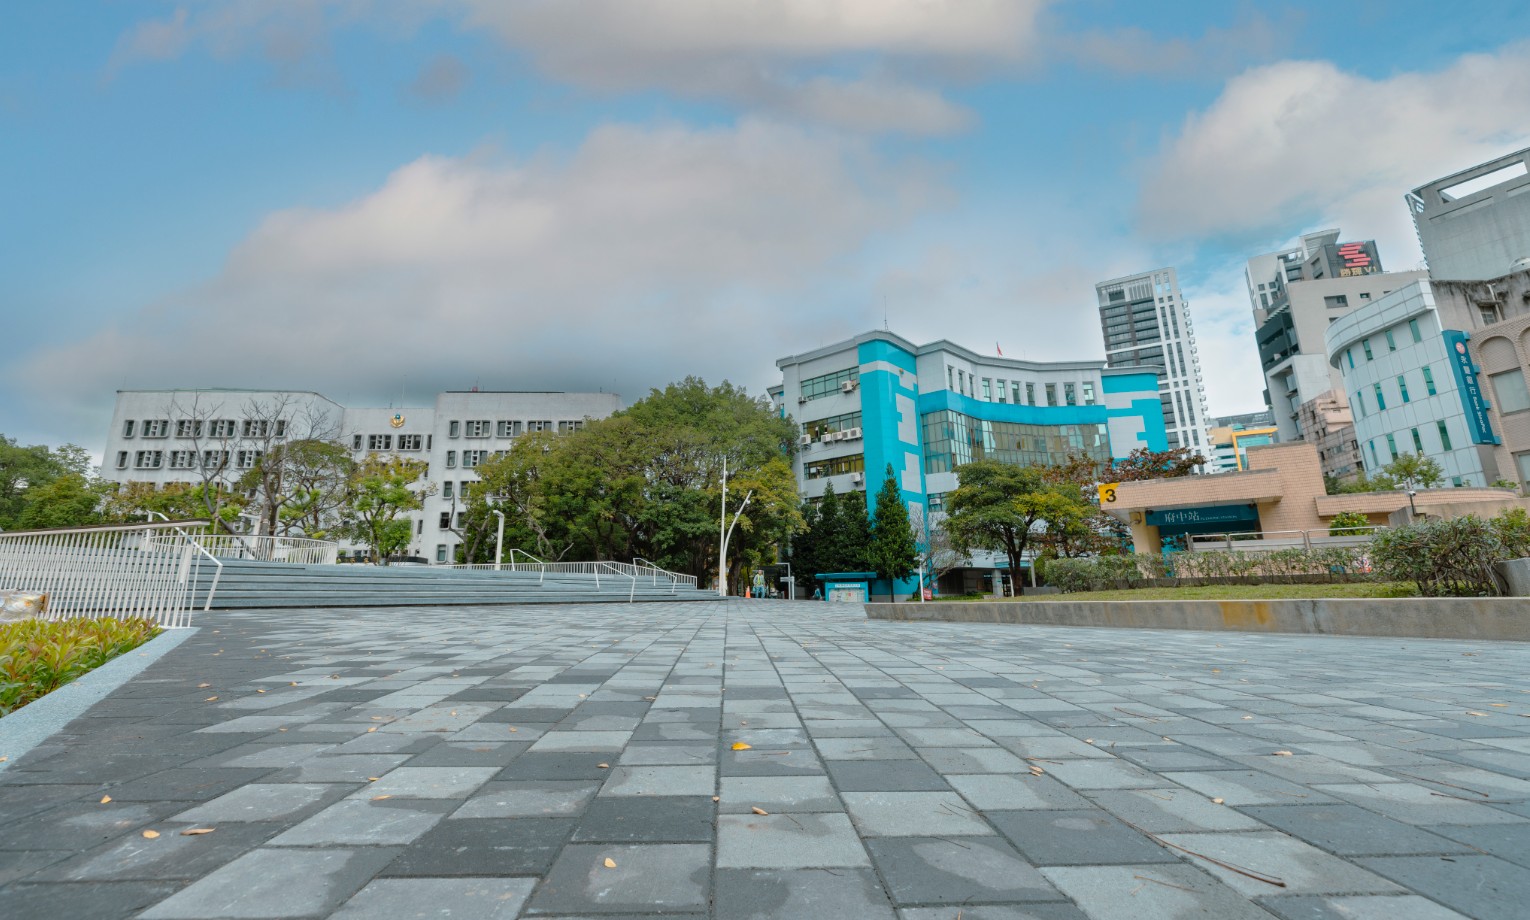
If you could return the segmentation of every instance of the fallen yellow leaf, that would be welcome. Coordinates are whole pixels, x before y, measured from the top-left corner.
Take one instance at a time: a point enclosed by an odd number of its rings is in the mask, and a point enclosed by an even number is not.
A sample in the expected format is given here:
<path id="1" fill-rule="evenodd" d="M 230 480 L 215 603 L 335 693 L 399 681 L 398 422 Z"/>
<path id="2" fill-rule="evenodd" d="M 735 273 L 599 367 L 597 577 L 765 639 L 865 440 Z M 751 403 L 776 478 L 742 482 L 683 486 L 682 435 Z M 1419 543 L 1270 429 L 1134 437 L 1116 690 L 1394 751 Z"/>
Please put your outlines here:
<path id="1" fill-rule="evenodd" d="M 617 864 L 614 860 L 608 857 L 604 859 L 604 866 L 607 868 L 616 868 Z"/>
<path id="2" fill-rule="evenodd" d="M 159 832 L 152 830 L 145 830 L 141 833 L 143 837 L 149 839 L 154 839 L 160 836 Z"/>
<path id="3" fill-rule="evenodd" d="M 205 701 L 215 701 L 220 697 L 216 696 L 207 697 Z"/>
<path id="4" fill-rule="evenodd" d="M 597 768 L 604 769 L 609 769 L 609 763 L 600 763 Z"/>
<path id="5" fill-rule="evenodd" d="M 1224 804 L 1224 799 L 1219 797 L 1217 798 L 1212 798 L 1211 800 L 1213 804 Z"/>
<path id="6" fill-rule="evenodd" d="M 718 796 L 714 796 L 710 798 L 714 803 L 720 801 L 720 797 Z"/>
<path id="7" fill-rule="evenodd" d="M 1473 711 L 1467 711 L 1467 715 L 1478 717 L 1485 717 L 1489 714 L 1483 712 Z"/>
<path id="8" fill-rule="evenodd" d="M 377 732 L 377 726 L 372 726 L 367 729 L 367 733 Z"/>
<path id="9" fill-rule="evenodd" d="M 194 836 L 208 834 L 214 832 L 216 828 L 206 827 L 201 828 L 186 828 L 179 833 L 183 836 Z"/>
<path id="10" fill-rule="evenodd" d="M 112 802 L 112 797 L 108 795 L 104 795 L 100 800 L 100 804 L 104 804 Z"/>
<path id="11" fill-rule="evenodd" d="M 211 684 L 206 682 L 198 684 L 198 688 L 207 688 L 211 686 Z"/>
<path id="12" fill-rule="evenodd" d="M 372 797 L 372 801 L 377 801 L 389 799 L 393 796 L 386 794 Z"/>
<path id="13" fill-rule="evenodd" d="M 1280 751 L 1273 752 L 1273 756 L 1294 756 L 1293 752 L 1285 750 L 1278 750 Z"/>
<path id="14" fill-rule="evenodd" d="M 759 807 L 755 806 L 751 810 L 754 814 L 763 816 L 769 814 L 767 811 Z"/>
<path id="15" fill-rule="evenodd" d="M 732 744 L 731 749 L 735 751 L 740 751 L 752 749 L 752 746 L 744 742 L 739 741 Z"/>

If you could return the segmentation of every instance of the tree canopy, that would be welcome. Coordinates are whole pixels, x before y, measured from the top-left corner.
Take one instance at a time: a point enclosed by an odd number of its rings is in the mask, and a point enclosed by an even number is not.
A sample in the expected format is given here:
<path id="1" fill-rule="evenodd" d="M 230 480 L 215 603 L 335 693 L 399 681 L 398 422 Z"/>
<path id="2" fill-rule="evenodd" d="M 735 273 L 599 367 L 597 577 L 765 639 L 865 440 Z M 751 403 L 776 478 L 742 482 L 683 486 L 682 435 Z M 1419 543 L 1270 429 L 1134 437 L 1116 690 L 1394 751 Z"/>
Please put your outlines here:
<path id="1" fill-rule="evenodd" d="M 1022 561 L 1026 550 L 1039 533 L 1043 533 L 1049 523 L 1073 520 L 1080 512 L 1080 500 L 1075 489 L 1050 481 L 1045 470 L 1035 466 L 1018 466 L 985 459 L 961 465 L 956 469 L 960 485 L 948 497 L 949 515 L 945 524 L 955 547 L 965 554 L 977 549 L 1001 552 L 1007 557 L 1015 593 L 1023 592 Z"/>
<path id="2" fill-rule="evenodd" d="M 907 507 L 904 502 L 893 468 L 890 463 L 875 502 L 875 516 L 868 554 L 872 569 L 880 579 L 892 581 L 908 578 L 915 573 L 919 558 Z"/>

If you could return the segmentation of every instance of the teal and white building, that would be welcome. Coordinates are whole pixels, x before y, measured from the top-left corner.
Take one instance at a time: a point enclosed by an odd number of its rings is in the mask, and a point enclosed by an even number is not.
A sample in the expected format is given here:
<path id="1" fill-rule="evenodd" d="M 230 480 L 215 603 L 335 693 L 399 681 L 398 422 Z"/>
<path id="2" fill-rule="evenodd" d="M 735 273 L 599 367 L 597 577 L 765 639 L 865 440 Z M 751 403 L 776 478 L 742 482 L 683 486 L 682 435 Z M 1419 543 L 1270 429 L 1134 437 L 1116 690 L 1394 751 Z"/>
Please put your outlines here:
<path id="1" fill-rule="evenodd" d="M 1162 369 L 1149 366 L 1109 368 L 1100 360 L 1040 362 L 980 354 L 945 340 L 919 346 L 888 331 L 872 331 L 849 340 L 777 360 L 782 382 L 769 390 L 778 412 L 798 423 L 797 481 L 803 496 L 817 499 L 831 482 L 837 492 L 877 490 L 891 464 L 912 517 L 928 519 L 944 512 L 946 496 L 957 487 L 956 467 L 982 457 L 1022 465 L 1060 463 L 1076 453 L 1114 462 L 1138 448 L 1169 449 L 1159 383 Z M 912 581 L 898 591 L 912 590 Z"/>

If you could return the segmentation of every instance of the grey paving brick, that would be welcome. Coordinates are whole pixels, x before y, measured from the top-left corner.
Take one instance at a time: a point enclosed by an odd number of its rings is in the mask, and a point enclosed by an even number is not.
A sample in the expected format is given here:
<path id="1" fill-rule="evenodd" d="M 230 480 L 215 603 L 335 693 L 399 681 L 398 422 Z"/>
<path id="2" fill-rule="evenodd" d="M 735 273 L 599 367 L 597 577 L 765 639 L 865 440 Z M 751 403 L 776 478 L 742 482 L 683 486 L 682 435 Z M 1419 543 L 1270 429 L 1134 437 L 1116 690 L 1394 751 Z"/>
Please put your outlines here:
<path id="1" fill-rule="evenodd" d="M 577 915 L 625 912 L 662 913 L 706 910 L 710 896 L 710 849 L 703 844 L 653 844 L 621 845 L 577 844 L 564 848 L 532 898 L 529 910 L 535 913 Z M 615 867 L 604 865 L 608 858 Z"/>
<path id="2" fill-rule="evenodd" d="M 841 797 L 861 834 L 868 837 L 876 836 L 977 835 L 992 834 L 993 830 L 972 807 L 954 792 L 843 792 Z"/>
<path id="3" fill-rule="evenodd" d="M 178 831 L 197 826 L 175 822 L 155 825 L 160 836 L 152 838 L 131 834 L 32 874 L 30 881 L 91 882 L 137 880 L 197 879 L 261 844 L 280 829 L 277 825 L 235 823 L 217 828 L 214 833 L 185 836 Z"/>
<path id="4" fill-rule="evenodd" d="M 774 812 L 812 812 L 843 811 L 843 805 L 831 786 L 826 776 L 766 776 L 762 777 L 722 777 L 719 810 L 724 813 L 746 813 L 757 807 Z"/>
<path id="5" fill-rule="evenodd" d="M 1147 865 L 1045 867 L 1041 873 L 1063 892 L 1075 900 L 1091 920 L 1141 920 L 1145 918 L 1204 918 L 1208 920 L 1267 920 L 1269 914 L 1248 901 L 1244 896 L 1189 866 L 1151 864 Z"/>
<path id="6" fill-rule="evenodd" d="M 706 842 L 712 840 L 716 807 L 708 796 L 612 796 L 599 798 L 592 803 L 580 819 L 573 835 L 574 842 Z"/>
<path id="7" fill-rule="evenodd" d="M 530 878 L 466 878 L 462 879 L 375 879 L 331 915 L 332 920 L 434 920 L 445 917 L 455 920 L 514 920 L 536 882 Z"/>
<path id="8" fill-rule="evenodd" d="M 944 777 L 963 797 L 973 807 L 980 810 L 1061 809 L 1088 808 L 1089 801 L 1049 776 L 1036 776 L 1027 772 L 1016 775 L 999 775 L 977 774 Z"/>
<path id="9" fill-rule="evenodd" d="M 495 767 L 423 767 L 403 766 L 386 773 L 360 793 L 370 798 L 385 795 L 403 798 L 464 798 L 483 785 L 500 771 Z"/>
<path id="10" fill-rule="evenodd" d="M 942 791 L 950 788 L 948 781 L 928 765 L 917 760 L 867 761 L 830 761 L 826 766 L 835 786 L 843 791 Z"/>
<path id="11" fill-rule="evenodd" d="M 380 847 L 318 849 L 258 849 L 234 860 L 153 906 L 140 916 L 145 920 L 213 920 L 217 918 L 280 918 L 325 915 L 349 898 L 399 853 L 396 849 Z"/>
<path id="12" fill-rule="evenodd" d="M 1444 857 L 1391 857 L 1359 859 L 1359 864 L 1476 920 L 1520 920 L 1524 915 L 1524 905 L 1530 902 L 1530 870 L 1489 856 L 1473 856 Z"/>
<path id="13" fill-rule="evenodd" d="M 715 915 L 720 920 L 795 920 L 806 917 L 824 917 L 865 918 L 869 920 L 895 920 L 894 911 L 873 872 L 865 869 L 838 868 L 832 871 L 816 870 L 719 869 L 714 897 Z"/>
<path id="14" fill-rule="evenodd" d="M 335 803 L 272 839 L 272 846 L 307 846 L 405 844 L 412 842 L 438 823 L 452 807 L 454 803 L 419 799 L 375 800 L 351 798 Z"/>
<path id="15" fill-rule="evenodd" d="M 1243 812 L 1255 819 L 1330 852 L 1343 856 L 1398 855 L 1469 852 L 1467 848 L 1445 837 L 1376 814 L 1353 805 L 1259 806 L 1242 808 Z"/>
<path id="16" fill-rule="evenodd" d="M 0 916 L 11 918 L 90 918 L 94 920 L 124 920 L 175 892 L 180 884 L 173 882 L 128 881 L 124 882 L 97 882 L 86 885 L 34 884 L 20 883 L 0 888 Z"/>
<path id="17" fill-rule="evenodd" d="M 1275 832 L 1243 833 L 1208 833 L 1161 834 L 1164 841 L 1214 859 L 1281 879 L 1286 884 L 1281 893 L 1293 894 L 1362 893 L 1402 893 L 1396 885 L 1341 858 L 1329 855 L 1297 839 Z M 1204 859 L 1192 859 L 1199 867 L 1221 879 L 1224 883 L 1250 897 L 1270 894 L 1270 884 Z"/>
<path id="18" fill-rule="evenodd" d="M 492 782 L 481 787 L 451 814 L 452 819 L 465 818 L 550 817 L 577 815 L 583 812 L 600 788 L 598 783 L 577 781 L 530 781 Z"/>
<path id="19" fill-rule="evenodd" d="M 193 824 L 217 824 L 235 822 L 254 822 L 298 819 L 354 791 L 358 787 L 353 784 L 255 783 L 237 788 L 205 803 L 175 815 L 173 820 Z"/>
<path id="20" fill-rule="evenodd" d="M 1162 788 L 1138 790 L 1098 790 L 1088 793 L 1091 800 L 1117 817 L 1152 833 L 1183 831 L 1221 830 L 1226 831 L 1263 829 L 1265 825 L 1243 813 L 1249 809 L 1239 810 L 1225 804 L 1217 804 L 1200 793 L 1180 788 Z"/>
<path id="21" fill-rule="evenodd" d="M 1270 897 L 1258 899 L 1259 904 L 1282 920 L 1466 920 L 1464 915 L 1416 895 L 1385 896 L 1377 895 L 1354 896 L 1304 896 Z"/>
<path id="22" fill-rule="evenodd" d="M 778 813 L 766 815 L 720 815 L 717 820 L 718 837 L 717 866 L 727 868 L 788 868 L 869 866 L 870 862 L 852 824 L 845 815 L 834 813 Z"/>
<path id="23" fill-rule="evenodd" d="M 985 817 L 1033 864 L 1039 866 L 1099 865 L 1178 862 L 1177 857 L 1142 834 L 1133 830 L 1101 809 L 1071 811 L 988 811 Z"/>
<path id="24" fill-rule="evenodd" d="M 867 841 L 867 848 L 895 903 L 900 905 L 951 904 L 1051 900 L 1061 900 L 1061 895 L 1008 843 L 997 837 L 940 838 L 936 837 L 884 837 Z"/>
<path id="25" fill-rule="evenodd" d="M 420 837 L 388 866 L 383 874 L 390 877 L 496 876 L 541 874 L 546 872 L 569 837 L 575 823 L 571 818 L 511 818 L 507 819 L 462 819 L 442 822 Z"/>

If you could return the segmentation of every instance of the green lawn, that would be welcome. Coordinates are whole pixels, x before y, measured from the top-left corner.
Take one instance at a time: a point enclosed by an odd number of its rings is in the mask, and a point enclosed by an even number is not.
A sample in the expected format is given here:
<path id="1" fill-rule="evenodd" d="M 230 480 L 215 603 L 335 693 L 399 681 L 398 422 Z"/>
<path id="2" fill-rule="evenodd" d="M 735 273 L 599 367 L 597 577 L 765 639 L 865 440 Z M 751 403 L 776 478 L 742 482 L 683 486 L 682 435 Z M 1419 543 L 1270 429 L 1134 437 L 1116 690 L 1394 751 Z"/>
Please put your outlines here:
<path id="1" fill-rule="evenodd" d="M 1068 600 L 1182 600 L 1201 599 L 1236 600 L 1322 598 L 1375 598 L 1416 596 L 1417 590 L 1410 582 L 1352 582 L 1327 584 L 1263 584 L 1251 585 L 1226 584 L 1189 587 L 1154 587 L 1061 594 L 1027 595 L 1015 600 L 1040 602 Z"/>

